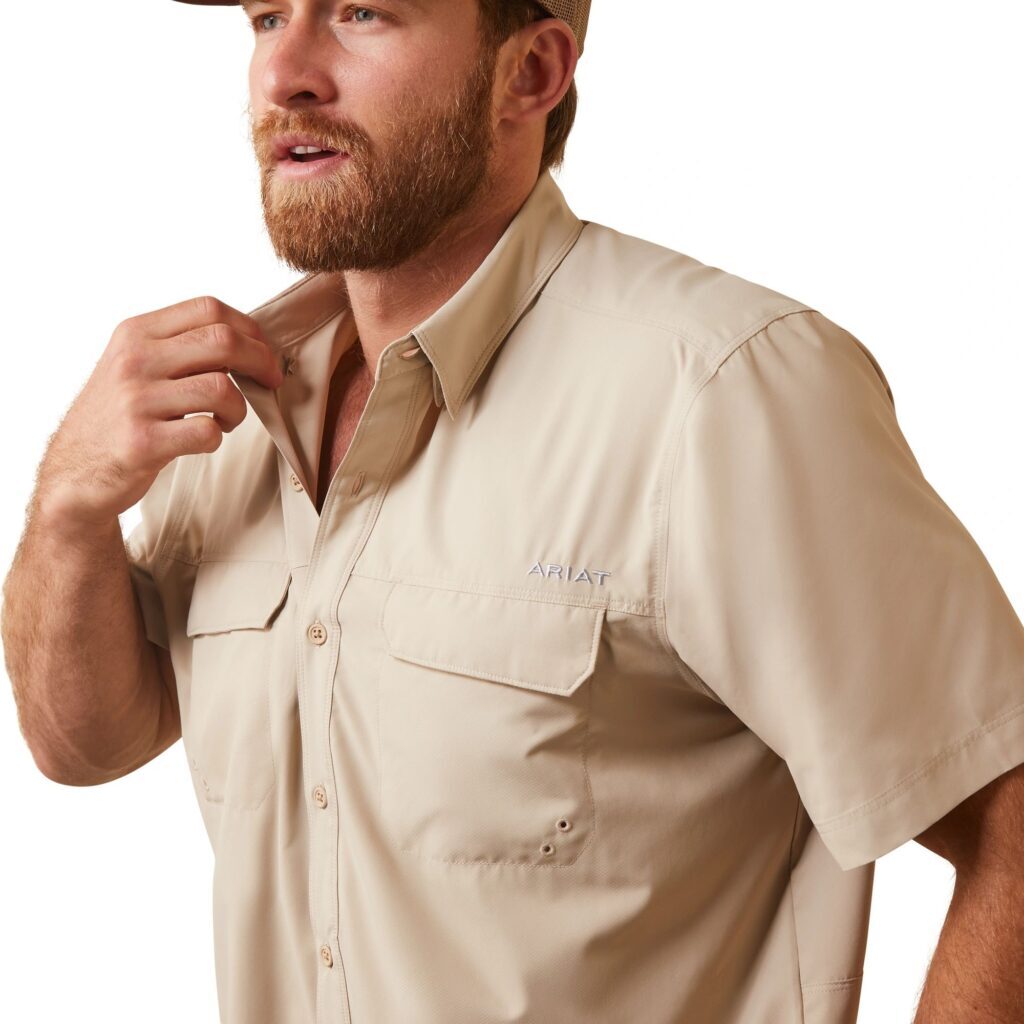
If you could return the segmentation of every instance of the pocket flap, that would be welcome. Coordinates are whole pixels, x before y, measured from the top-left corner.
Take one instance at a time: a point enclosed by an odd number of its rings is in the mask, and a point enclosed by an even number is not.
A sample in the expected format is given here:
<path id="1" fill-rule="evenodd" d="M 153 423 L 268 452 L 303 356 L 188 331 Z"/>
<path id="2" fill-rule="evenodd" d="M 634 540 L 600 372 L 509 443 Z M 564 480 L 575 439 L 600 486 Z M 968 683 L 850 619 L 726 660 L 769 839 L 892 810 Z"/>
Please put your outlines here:
<path id="1" fill-rule="evenodd" d="M 286 562 L 228 561 L 203 561 L 198 566 L 186 626 L 186 635 L 190 637 L 247 628 L 261 629 L 266 627 L 286 596 L 291 578 L 290 568 Z"/>
<path id="2" fill-rule="evenodd" d="M 460 591 L 416 584 L 396 583 L 388 594 L 381 611 L 381 627 L 389 654 L 404 661 L 539 691 L 571 695 L 594 670 L 605 606 L 576 605 Z"/>

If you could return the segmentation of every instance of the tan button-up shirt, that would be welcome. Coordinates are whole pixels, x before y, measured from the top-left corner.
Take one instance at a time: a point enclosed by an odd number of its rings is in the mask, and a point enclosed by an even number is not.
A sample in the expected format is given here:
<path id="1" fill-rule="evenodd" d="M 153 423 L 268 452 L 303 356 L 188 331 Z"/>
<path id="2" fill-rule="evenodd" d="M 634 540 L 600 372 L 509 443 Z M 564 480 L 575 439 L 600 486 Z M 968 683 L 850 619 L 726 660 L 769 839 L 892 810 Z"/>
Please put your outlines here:
<path id="1" fill-rule="evenodd" d="M 317 514 L 314 496 L 329 378 L 356 331 L 336 278 L 312 274 L 253 311 L 289 372 L 277 392 L 233 373 L 251 410 L 215 452 L 178 458 L 157 476 L 128 545 L 148 637 L 171 650 L 188 764 L 213 850 L 216 975 L 224 1024 L 853 1024 L 858 1003 L 875 858 L 910 839 L 994 777 L 1024 760 L 1024 628 L 975 541 L 926 480 L 897 424 L 892 394 L 877 361 L 859 340 L 805 304 L 671 250 L 577 217 L 547 171 L 480 268 L 440 309 L 383 351 L 360 425 Z"/>

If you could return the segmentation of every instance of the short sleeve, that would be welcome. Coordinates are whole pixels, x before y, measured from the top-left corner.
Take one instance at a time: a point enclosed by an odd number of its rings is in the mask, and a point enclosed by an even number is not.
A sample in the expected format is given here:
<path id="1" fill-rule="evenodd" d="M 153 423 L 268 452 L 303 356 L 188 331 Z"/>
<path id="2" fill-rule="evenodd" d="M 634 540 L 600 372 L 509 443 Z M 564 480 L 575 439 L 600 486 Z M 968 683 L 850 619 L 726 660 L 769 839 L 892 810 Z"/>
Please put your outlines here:
<path id="1" fill-rule="evenodd" d="M 877 361 L 860 341 L 813 309 L 779 317 L 728 354 L 697 394 L 683 419 L 670 480 L 664 606 L 669 639 L 682 660 L 733 713 L 785 760 L 809 816 L 842 870 L 867 864 L 912 838 L 988 782 L 1024 761 L 1024 627 L 977 543 L 924 476 L 898 424 L 891 392 Z"/>
<path id="2" fill-rule="evenodd" d="M 147 637 L 159 646 L 169 649 L 167 617 L 161 591 L 166 579 L 165 552 L 175 532 L 175 517 L 177 509 L 175 479 L 180 459 L 175 459 L 163 467 L 146 493 L 137 505 L 142 517 L 124 541 L 132 584 L 139 601 Z"/>

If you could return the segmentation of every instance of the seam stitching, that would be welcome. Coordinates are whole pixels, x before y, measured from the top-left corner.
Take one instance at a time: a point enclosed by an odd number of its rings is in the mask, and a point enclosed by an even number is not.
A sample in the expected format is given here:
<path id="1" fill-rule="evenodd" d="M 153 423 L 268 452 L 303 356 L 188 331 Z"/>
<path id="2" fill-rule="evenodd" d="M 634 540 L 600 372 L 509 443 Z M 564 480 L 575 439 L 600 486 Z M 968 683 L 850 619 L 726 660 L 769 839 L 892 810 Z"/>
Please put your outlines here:
<path id="1" fill-rule="evenodd" d="M 859 974 L 854 976 L 807 984 L 802 986 L 803 991 L 821 990 L 836 990 L 853 986 L 861 982 L 863 978 L 863 974 Z"/>
<path id="2" fill-rule="evenodd" d="M 654 526 L 654 557 L 653 604 L 657 636 L 681 680 L 717 703 L 726 704 L 697 673 L 689 667 L 682 655 L 672 644 L 668 635 L 666 597 L 666 584 L 669 545 L 668 532 L 671 525 L 672 482 L 687 422 L 699 396 L 728 358 L 744 344 L 758 335 L 774 322 L 790 315 L 814 311 L 809 307 L 800 305 L 773 311 L 738 333 L 726 344 L 720 357 L 697 378 L 683 395 L 678 413 L 680 423 L 673 430 L 659 475 Z"/>
<path id="3" fill-rule="evenodd" d="M 551 301 L 577 309 L 633 324 L 640 324 L 660 330 L 674 337 L 680 338 L 705 355 L 710 355 L 710 347 L 678 325 L 653 318 L 624 312 L 611 308 L 583 302 L 551 289 L 545 289 L 541 296 Z"/>
<path id="4" fill-rule="evenodd" d="M 585 608 L 594 621 L 590 629 L 589 647 L 586 654 L 586 664 L 565 686 L 554 686 L 528 679 L 522 675 L 514 677 L 466 663 L 442 660 L 409 652 L 394 644 L 387 631 L 382 607 L 381 630 L 384 636 L 387 653 L 393 657 L 422 666 L 509 684 L 522 688 L 559 695 L 571 695 L 588 678 L 594 673 L 596 666 L 596 655 L 603 619 L 603 608 Z M 393 587 L 388 594 L 389 599 L 394 592 Z"/>
<path id="5" fill-rule="evenodd" d="M 795 843 L 801 811 L 801 802 L 799 796 L 794 793 L 794 811 L 790 842 L 789 853 L 787 860 L 787 890 L 793 927 L 794 961 L 796 968 L 798 989 L 800 993 L 799 1006 L 801 1015 L 799 1024 L 805 1024 L 806 1018 L 806 1009 L 802 995 L 805 990 L 803 983 L 800 955 L 799 928 L 795 906 L 793 869 L 794 863 L 793 858 Z"/>
<path id="6" fill-rule="evenodd" d="M 484 587 L 470 589 L 460 582 L 436 579 L 428 581 L 406 576 L 398 578 L 380 577 L 364 573 L 351 572 L 351 576 L 409 587 L 451 591 L 472 596 L 484 596 L 499 599 L 508 598 L 552 605 L 591 608 L 608 608 L 610 603 L 605 599 L 598 598 L 589 601 L 585 599 L 565 601 L 539 595 L 536 591 L 509 587 Z"/>
<path id="7" fill-rule="evenodd" d="M 582 600 L 578 602 L 557 600 L 554 596 L 549 598 L 539 595 L 537 591 L 523 588 L 493 587 L 469 587 L 460 581 L 438 580 L 406 576 L 396 577 L 382 576 L 367 572 L 359 572 L 353 571 L 351 575 L 361 578 L 383 583 L 398 583 L 409 586 L 419 586 L 458 591 L 466 594 L 516 598 L 554 604 L 581 605 L 585 607 L 601 607 L 614 611 L 646 618 L 654 618 L 653 601 L 608 600 L 598 599 L 592 602 Z"/>
<path id="8" fill-rule="evenodd" d="M 162 530 L 157 540 L 153 555 L 153 579 L 166 577 L 166 569 L 162 566 L 162 562 L 174 560 L 197 564 L 191 557 L 184 559 L 175 559 L 166 549 L 170 543 L 178 544 L 187 512 L 191 512 L 196 500 L 196 481 L 199 465 L 198 460 L 190 458 L 182 469 L 181 499 L 176 508 L 172 507 L 172 512 L 165 534 Z M 169 503 L 173 497 L 173 478 Z"/>
<path id="9" fill-rule="evenodd" d="M 558 264 L 571 250 L 581 235 L 587 223 L 581 221 L 574 224 L 569 234 L 553 253 L 525 290 L 522 296 L 480 352 L 452 403 L 457 409 L 464 403 L 474 386 L 482 368 L 492 356 L 497 345 L 509 335 L 513 327 L 531 303 L 537 300 L 545 291 L 544 285 Z M 417 330 L 420 335 L 430 341 L 431 337 L 426 331 Z"/>
<path id="10" fill-rule="evenodd" d="M 820 834 L 828 834 L 850 826 L 859 819 L 890 804 L 914 783 L 926 778 L 961 751 L 988 733 L 1024 713 L 1024 701 L 969 732 L 879 794 L 848 811 L 821 820 L 816 826 Z"/>

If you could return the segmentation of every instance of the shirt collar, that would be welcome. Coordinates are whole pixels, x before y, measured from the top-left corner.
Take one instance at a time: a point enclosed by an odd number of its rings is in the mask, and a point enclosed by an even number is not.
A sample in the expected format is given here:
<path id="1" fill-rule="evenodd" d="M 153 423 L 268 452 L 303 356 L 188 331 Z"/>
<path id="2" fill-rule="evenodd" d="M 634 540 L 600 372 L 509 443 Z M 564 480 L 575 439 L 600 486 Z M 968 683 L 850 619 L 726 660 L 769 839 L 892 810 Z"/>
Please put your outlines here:
<path id="1" fill-rule="evenodd" d="M 382 379 L 409 367 L 402 354 L 418 346 L 432 366 L 434 402 L 454 420 L 493 355 L 538 294 L 587 223 L 574 215 L 549 171 L 544 171 L 490 252 L 458 290 L 433 313 L 383 350 L 376 372 Z M 342 355 L 356 341 L 357 333 L 341 275 L 316 273 L 301 279 L 248 313 L 261 327 L 268 345 L 277 354 L 290 381 L 278 389 L 268 388 L 234 369 L 228 372 L 309 495 L 315 494 L 331 377 Z"/>
<path id="2" fill-rule="evenodd" d="M 574 214 L 549 170 L 539 176 L 537 182 L 496 244 L 459 290 L 411 331 L 433 366 L 443 400 L 451 418 L 455 418 L 490 359 L 546 283 L 551 274 L 576 241 L 585 223 Z"/>
<path id="3" fill-rule="evenodd" d="M 449 299 L 395 344 L 407 350 L 407 342 L 414 337 L 433 366 L 435 401 L 454 419 L 489 361 L 577 239 L 586 222 L 575 215 L 549 170 L 544 171 L 490 252 L 472 274 Z M 316 273 L 303 278 L 249 313 L 259 322 L 272 349 L 302 355 L 301 341 L 333 318 L 338 318 L 334 349 L 330 360 L 331 372 L 343 352 L 355 341 L 356 333 L 344 289 L 335 275 Z M 247 398 L 260 385 L 245 377 Z"/>

